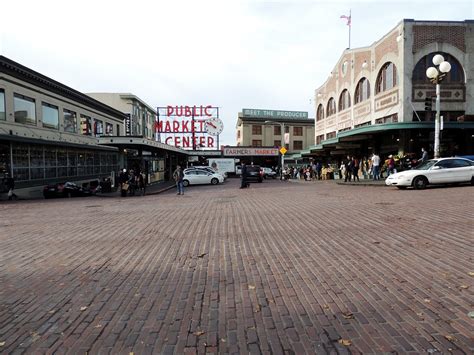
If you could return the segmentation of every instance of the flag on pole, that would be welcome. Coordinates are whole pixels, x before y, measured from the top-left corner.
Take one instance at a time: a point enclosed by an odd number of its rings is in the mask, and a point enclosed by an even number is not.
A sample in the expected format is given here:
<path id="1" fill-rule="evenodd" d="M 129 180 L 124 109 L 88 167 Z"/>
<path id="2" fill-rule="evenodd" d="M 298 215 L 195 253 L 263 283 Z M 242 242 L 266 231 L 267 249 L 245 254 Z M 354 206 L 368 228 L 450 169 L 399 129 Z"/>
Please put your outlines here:
<path id="1" fill-rule="evenodd" d="M 348 20 L 347 21 L 347 26 L 351 26 L 351 15 L 347 16 L 345 15 L 341 15 L 340 18 Z"/>

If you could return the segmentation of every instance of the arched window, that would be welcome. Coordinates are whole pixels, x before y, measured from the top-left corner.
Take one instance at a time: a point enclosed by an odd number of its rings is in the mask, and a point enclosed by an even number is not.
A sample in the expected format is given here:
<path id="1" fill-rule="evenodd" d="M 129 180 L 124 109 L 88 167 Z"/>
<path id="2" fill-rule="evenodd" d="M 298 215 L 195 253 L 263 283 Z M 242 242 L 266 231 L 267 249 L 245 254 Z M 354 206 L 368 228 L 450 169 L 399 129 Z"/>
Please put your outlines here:
<path id="1" fill-rule="evenodd" d="M 355 93 L 355 99 L 354 97 L 355 104 L 359 103 L 366 100 L 370 97 L 370 84 L 367 78 L 366 79 L 365 77 L 360 79 L 357 85 Z"/>
<path id="2" fill-rule="evenodd" d="M 464 83 L 464 72 L 462 66 L 456 58 L 451 55 L 447 53 L 438 52 L 434 52 L 427 55 L 418 61 L 414 68 L 412 78 L 413 83 L 420 84 L 431 83 L 427 77 L 426 72 L 427 68 L 434 66 L 432 61 L 433 57 L 437 54 L 441 54 L 447 62 L 451 63 L 451 69 L 450 71 L 443 80 L 443 85 L 447 83 Z"/>
<path id="3" fill-rule="evenodd" d="M 336 104 L 334 98 L 330 98 L 327 105 L 327 111 L 326 109 L 327 114 L 327 118 L 328 117 L 336 113 Z"/>
<path id="4" fill-rule="evenodd" d="M 317 119 L 315 120 L 320 121 L 323 119 L 324 119 L 324 109 L 322 104 L 320 104 L 317 109 L 317 116 L 316 114 Z"/>
<path id="5" fill-rule="evenodd" d="M 339 111 L 342 111 L 350 107 L 351 105 L 350 99 L 350 95 L 347 89 L 344 89 L 341 94 L 339 100 Z"/>
<path id="6" fill-rule="evenodd" d="M 395 65 L 391 62 L 387 62 L 381 69 L 378 75 L 376 85 L 376 94 L 393 88 L 398 85 L 397 78 L 397 71 Z"/>

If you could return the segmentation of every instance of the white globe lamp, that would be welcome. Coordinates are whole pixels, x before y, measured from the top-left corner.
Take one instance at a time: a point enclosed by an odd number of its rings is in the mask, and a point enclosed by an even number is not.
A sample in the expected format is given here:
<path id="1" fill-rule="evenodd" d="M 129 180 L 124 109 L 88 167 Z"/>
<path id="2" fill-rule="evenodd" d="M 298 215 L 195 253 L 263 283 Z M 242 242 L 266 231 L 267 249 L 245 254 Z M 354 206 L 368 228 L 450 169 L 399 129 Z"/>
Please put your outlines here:
<path id="1" fill-rule="evenodd" d="M 433 60 L 433 64 L 438 65 L 440 65 L 443 61 L 444 63 L 444 57 L 442 55 L 438 54 L 434 56 L 432 62 Z"/>
<path id="2" fill-rule="evenodd" d="M 449 62 L 445 61 L 443 61 L 439 66 L 440 71 L 444 73 L 448 73 L 451 69 L 451 64 Z"/>
<path id="3" fill-rule="evenodd" d="M 429 67 L 426 71 L 426 76 L 431 79 L 433 79 L 437 77 L 438 76 L 438 72 L 436 68 L 432 67 Z"/>

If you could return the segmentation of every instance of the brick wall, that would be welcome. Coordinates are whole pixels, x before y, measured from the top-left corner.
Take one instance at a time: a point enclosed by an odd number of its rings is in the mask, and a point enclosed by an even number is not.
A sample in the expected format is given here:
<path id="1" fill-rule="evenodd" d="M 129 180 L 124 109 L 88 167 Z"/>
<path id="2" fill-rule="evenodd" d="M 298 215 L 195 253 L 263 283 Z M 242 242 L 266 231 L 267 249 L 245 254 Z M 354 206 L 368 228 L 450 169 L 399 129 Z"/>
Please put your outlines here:
<path id="1" fill-rule="evenodd" d="M 380 42 L 379 42 L 375 48 L 375 64 L 376 68 L 380 63 L 379 63 L 381 59 L 385 54 L 389 53 L 393 53 L 396 55 L 400 54 L 399 53 L 398 48 L 398 43 L 396 39 L 398 35 L 397 31 L 394 31 L 393 33 L 389 35 L 384 39 Z"/>
<path id="2" fill-rule="evenodd" d="M 413 53 L 415 53 L 426 45 L 437 42 L 444 43 L 442 42 L 448 43 L 456 47 L 466 53 L 465 35 L 466 31 L 466 27 L 462 26 L 445 26 L 413 25 Z"/>

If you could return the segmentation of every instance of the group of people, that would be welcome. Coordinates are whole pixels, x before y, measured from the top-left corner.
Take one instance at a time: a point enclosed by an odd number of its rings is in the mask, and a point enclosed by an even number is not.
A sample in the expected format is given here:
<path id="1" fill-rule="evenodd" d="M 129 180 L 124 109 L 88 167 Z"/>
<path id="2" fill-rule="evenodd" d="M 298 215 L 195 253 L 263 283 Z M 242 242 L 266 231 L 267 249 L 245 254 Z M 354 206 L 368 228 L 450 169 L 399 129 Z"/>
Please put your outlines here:
<path id="1" fill-rule="evenodd" d="M 135 171 L 131 169 L 128 172 L 127 169 L 123 169 L 120 173 L 118 178 L 120 186 L 121 194 L 122 197 L 126 197 L 128 195 L 134 195 L 138 192 L 141 195 L 145 195 L 145 183 L 143 175 L 139 171 L 135 172 Z"/>

